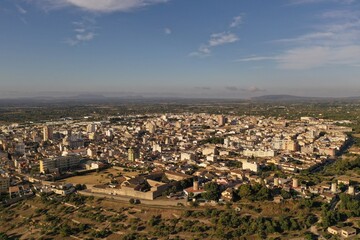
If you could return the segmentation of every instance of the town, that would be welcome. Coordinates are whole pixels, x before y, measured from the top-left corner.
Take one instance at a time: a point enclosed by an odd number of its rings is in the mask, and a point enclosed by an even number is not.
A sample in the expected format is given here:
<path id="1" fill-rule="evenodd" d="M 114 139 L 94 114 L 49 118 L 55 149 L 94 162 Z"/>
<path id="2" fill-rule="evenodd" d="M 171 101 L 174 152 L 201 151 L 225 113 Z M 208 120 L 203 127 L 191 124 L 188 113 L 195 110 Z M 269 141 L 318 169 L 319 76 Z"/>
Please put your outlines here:
<path id="1" fill-rule="evenodd" d="M 1 176 L 0 187 L 3 204 L 9 205 L 40 194 L 65 196 L 78 193 L 83 196 L 106 198 L 121 202 L 130 202 L 135 204 L 179 207 L 214 206 L 232 203 L 247 197 L 245 191 L 257 187 L 263 189 L 255 194 L 259 200 L 271 200 L 276 204 L 295 199 L 312 199 L 315 195 L 334 209 L 339 203 L 339 194 L 345 194 L 355 199 L 359 194 L 359 186 L 360 178 L 339 175 L 329 180 L 320 181 L 315 183 L 305 177 L 303 172 L 314 173 L 337 160 L 351 145 L 349 134 L 354 130 L 346 125 L 352 123 L 347 120 L 338 121 L 305 116 L 295 120 L 288 120 L 284 118 L 197 113 L 155 114 L 116 116 L 108 116 L 102 121 L 93 121 L 90 116 L 85 116 L 81 119 L 64 118 L 58 121 L 35 123 L 10 124 L 1 126 L 0 142 Z M 356 227 L 345 226 L 339 227 L 330 224 L 326 232 L 346 238 L 353 237 L 357 234 Z"/>

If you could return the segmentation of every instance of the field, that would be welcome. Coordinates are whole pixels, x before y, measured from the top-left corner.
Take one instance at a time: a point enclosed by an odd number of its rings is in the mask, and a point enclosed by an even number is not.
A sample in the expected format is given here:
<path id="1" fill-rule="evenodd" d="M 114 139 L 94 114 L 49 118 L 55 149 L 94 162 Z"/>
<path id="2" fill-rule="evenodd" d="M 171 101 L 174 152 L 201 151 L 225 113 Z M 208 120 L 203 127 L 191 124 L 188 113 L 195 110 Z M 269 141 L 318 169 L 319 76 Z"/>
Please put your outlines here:
<path id="1" fill-rule="evenodd" d="M 125 172 L 119 169 L 111 168 L 98 172 L 95 172 L 89 173 L 85 175 L 77 176 L 72 177 L 61 180 L 59 182 L 71 183 L 75 185 L 78 184 L 91 184 L 89 185 L 104 184 L 110 182 L 110 181 L 113 175 L 113 177 L 121 176 L 125 176 L 132 177 L 137 175 L 139 173 L 135 172 Z"/>
<path id="2" fill-rule="evenodd" d="M 212 207 L 165 207 L 153 206 L 141 204 L 135 205 L 125 202 L 119 202 L 114 200 L 94 197 L 84 197 L 80 195 L 73 195 L 66 197 L 52 195 L 48 197 L 42 196 L 26 200 L 0 210 L 0 232 L 5 232 L 9 237 L 24 239 L 99 239 L 103 238 L 110 239 L 145 239 L 150 236 L 160 240 L 164 239 L 246 239 L 233 236 L 237 234 L 244 235 L 249 239 L 262 239 L 266 234 L 251 230 L 256 224 L 262 224 L 257 219 L 262 219 L 265 225 L 271 223 L 272 219 L 279 221 L 278 216 L 300 216 L 310 214 L 309 210 L 301 208 L 297 203 L 289 202 L 278 204 L 268 202 L 261 204 L 248 201 L 241 201 L 237 204 Z M 303 230 L 278 233 L 269 233 L 267 237 L 277 237 L 277 239 L 287 239 L 304 235 Z M 240 211 L 235 211 L 236 207 L 240 207 Z"/>

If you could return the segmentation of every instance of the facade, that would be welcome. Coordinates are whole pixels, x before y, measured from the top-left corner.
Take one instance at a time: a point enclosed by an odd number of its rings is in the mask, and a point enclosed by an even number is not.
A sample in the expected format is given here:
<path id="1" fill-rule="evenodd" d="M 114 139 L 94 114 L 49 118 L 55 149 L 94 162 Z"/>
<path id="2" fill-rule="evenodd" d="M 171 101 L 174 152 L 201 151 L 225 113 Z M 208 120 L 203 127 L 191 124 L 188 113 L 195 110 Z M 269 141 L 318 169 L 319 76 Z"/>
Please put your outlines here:
<path id="1" fill-rule="evenodd" d="M 242 154 L 247 157 L 274 157 L 276 154 L 277 153 L 273 150 L 251 150 L 247 149 L 245 150 L 244 150 Z"/>
<path id="2" fill-rule="evenodd" d="M 356 236 L 356 229 L 355 229 L 351 227 L 345 227 L 341 229 L 341 236 L 345 238 L 348 238 Z"/>
<path id="3" fill-rule="evenodd" d="M 43 131 L 43 140 L 45 141 L 54 139 L 53 138 L 53 128 L 50 126 L 44 126 Z"/>
<path id="4" fill-rule="evenodd" d="M 255 162 L 248 162 L 247 160 L 243 160 L 245 161 L 242 161 L 242 169 L 245 170 L 249 170 L 254 172 L 258 172 L 259 168 L 258 164 Z"/>
<path id="5" fill-rule="evenodd" d="M 226 120 L 224 115 L 218 115 L 218 125 L 220 126 L 224 126 L 225 124 L 225 122 Z"/>
<path id="6" fill-rule="evenodd" d="M 134 148 L 130 147 L 132 148 L 129 148 L 128 153 L 128 160 L 133 162 L 134 161 L 140 157 L 140 154 L 138 149 Z"/>
<path id="7" fill-rule="evenodd" d="M 327 231 L 331 234 L 334 235 L 338 235 L 340 233 L 341 229 L 335 226 L 330 226 L 332 227 L 328 227 Z"/>
<path id="8" fill-rule="evenodd" d="M 62 157 L 58 157 L 50 159 L 46 159 L 40 160 L 40 173 L 46 173 L 50 171 L 57 170 L 61 171 L 64 170 L 71 169 L 79 166 L 80 164 L 80 158 L 76 156 L 66 156 Z"/>
<path id="9" fill-rule="evenodd" d="M 96 132 L 97 128 L 97 125 L 93 123 L 91 123 L 87 125 L 87 131 L 88 133 L 92 133 Z"/>
<path id="10" fill-rule="evenodd" d="M 355 228 L 350 227 L 346 227 L 340 228 L 335 226 L 331 226 L 330 228 L 329 226 L 327 230 L 330 234 L 335 235 L 339 235 L 343 238 L 351 238 L 356 236 L 357 232 Z"/>
<path id="11" fill-rule="evenodd" d="M 0 193 L 4 193 L 8 192 L 9 186 L 10 186 L 10 182 L 9 178 L 6 178 L 0 177 Z"/>

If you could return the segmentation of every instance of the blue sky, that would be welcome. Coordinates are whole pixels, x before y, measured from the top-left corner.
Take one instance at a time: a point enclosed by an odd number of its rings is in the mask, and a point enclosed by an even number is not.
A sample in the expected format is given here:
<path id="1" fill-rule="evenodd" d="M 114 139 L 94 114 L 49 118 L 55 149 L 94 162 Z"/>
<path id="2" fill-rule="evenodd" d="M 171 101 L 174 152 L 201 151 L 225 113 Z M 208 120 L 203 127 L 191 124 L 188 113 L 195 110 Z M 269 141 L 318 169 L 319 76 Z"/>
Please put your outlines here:
<path id="1" fill-rule="evenodd" d="M 289 94 L 305 96 L 360 96 L 360 0 L 354 0 L 105 0 L 1 0 L 0 8 L 0 97 L 70 92 L 97 92 L 109 95 L 123 94 L 151 96 L 211 97 L 245 98 L 267 94 Z"/>

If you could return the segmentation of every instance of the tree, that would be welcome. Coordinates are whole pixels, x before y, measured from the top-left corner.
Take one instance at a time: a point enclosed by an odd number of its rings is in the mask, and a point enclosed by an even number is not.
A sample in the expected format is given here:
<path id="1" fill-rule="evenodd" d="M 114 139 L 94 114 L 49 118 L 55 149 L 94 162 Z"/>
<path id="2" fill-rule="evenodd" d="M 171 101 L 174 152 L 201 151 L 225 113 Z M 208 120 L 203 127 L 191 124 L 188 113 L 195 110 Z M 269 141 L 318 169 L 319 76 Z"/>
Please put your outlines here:
<path id="1" fill-rule="evenodd" d="M 218 201 L 221 195 L 221 191 L 219 186 L 218 184 L 214 182 L 210 182 L 204 186 L 205 193 L 203 193 L 203 197 L 207 200 L 211 200 Z"/>
<path id="2" fill-rule="evenodd" d="M 239 192 L 240 199 L 241 198 L 247 198 L 251 196 L 252 194 L 252 189 L 250 185 L 244 184 L 245 185 L 241 185 L 238 192 Z"/>
<path id="3" fill-rule="evenodd" d="M 7 234 L 6 234 L 2 232 L 0 232 L 0 240 L 9 240 L 10 239 Z"/>
<path id="4" fill-rule="evenodd" d="M 79 191 L 86 189 L 86 185 L 84 184 L 76 184 L 75 187 L 76 190 Z"/>
<path id="5" fill-rule="evenodd" d="M 70 226 L 66 224 L 65 224 L 61 226 L 60 231 L 61 236 L 64 237 L 70 236 L 72 234 L 72 230 Z"/>
<path id="6" fill-rule="evenodd" d="M 154 216 L 154 214 L 148 222 L 149 226 L 153 226 L 152 227 L 157 225 L 160 224 L 162 219 L 161 220 L 161 215 Z"/>

